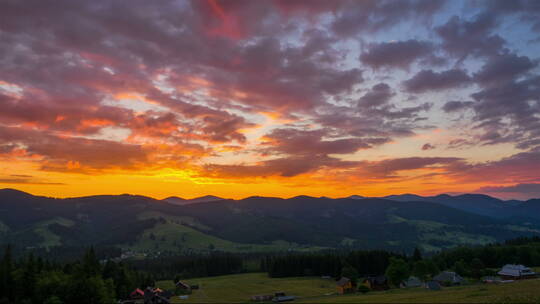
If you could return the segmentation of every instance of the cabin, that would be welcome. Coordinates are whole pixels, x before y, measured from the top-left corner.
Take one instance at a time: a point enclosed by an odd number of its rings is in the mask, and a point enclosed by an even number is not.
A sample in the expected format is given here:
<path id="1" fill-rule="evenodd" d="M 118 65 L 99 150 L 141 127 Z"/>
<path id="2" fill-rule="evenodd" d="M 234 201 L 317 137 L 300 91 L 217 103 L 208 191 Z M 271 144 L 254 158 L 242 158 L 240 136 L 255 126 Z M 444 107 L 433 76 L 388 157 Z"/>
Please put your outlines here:
<path id="1" fill-rule="evenodd" d="M 454 272 L 448 271 L 444 271 L 433 277 L 433 281 L 435 281 L 444 286 L 460 285 L 464 283 L 465 282 L 463 278 L 461 276 Z"/>
<path id="2" fill-rule="evenodd" d="M 400 285 L 401 288 L 409 288 L 418 287 L 422 286 L 422 281 L 418 278 L 414 276 L 412 276 L 407 279 L 408 280 L 403 281 Z"/>
<path id="3" fill-rule="evenodd" d="M 349 278 L 343 277 L 341 279 L 336 282 L 337 293 L 342 294 L 348 293 L 354 291 L 354 288 L 352 282 Z"/>
<path id="4" fill-rule="evenodd" d="M 537 274 L 530 269 L 530 268 L 523 265 L 506 264 L 498 273 L 498 275 L 504 280 L 519 280 L 536 278 Z"/>
<path id="5" fill-rule="evenodd" d="M 366 278 L 362 281 L 362 284 L 372 290 L 387 290 L 389 289 L 388 278 L 384 275 L 381 275 L 377 276 L 370 276 Z"/>

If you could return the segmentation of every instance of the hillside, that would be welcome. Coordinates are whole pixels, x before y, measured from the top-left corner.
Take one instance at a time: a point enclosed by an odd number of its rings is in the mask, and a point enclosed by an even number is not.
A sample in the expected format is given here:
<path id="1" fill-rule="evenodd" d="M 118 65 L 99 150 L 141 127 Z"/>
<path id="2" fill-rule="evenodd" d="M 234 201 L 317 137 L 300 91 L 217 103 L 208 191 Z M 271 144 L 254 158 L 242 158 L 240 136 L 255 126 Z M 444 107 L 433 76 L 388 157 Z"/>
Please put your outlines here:
<path id="1" fill-rule="evenodd" d="M 62 199 L 41 197 L 10 189 L 2 189 L 0 193 L 0 243 L 14 243 L 26 247 L 81 246 L 95 244 L 116 246 L 135 251 L 152 253 L 161 252 L 194 252 L 214 250 L 237 252 L 303 250 L 313 250 L 327 248 L 338 248 L 410 250 L 417 246 L 429 251 L 461 245 L 478 245 L 523 236 L 540 235 L 540 225 L 529 213 L 540 205 L 538 200 L 509 204 L 502 207 L 514 209 L 512 217 L 491 216 L 487 213 L 481 214 L 460 207 L 466 199 L 475 199 L 466 204 L 475 205 L 476 196 L 445 197 L 446 202 L 454 200 L 452 204 L 409 197 L 412 201 L 397 197 L 379 198 L 348 198 L 336 199 L 301 196 L 288 199 L 264 197 L 252 197 L 241 200 L 218 200 L 185 204 L 172 204 L 167 201 L 132 195 L 96 196 Z M 481 200 L 490 204 L 506 204 L 502 202 L 492 202 L 488 197 Z M 498 209 L 479 202 L 481 209 Z M 529 214 L 528 221 L 518 220 Z"/>

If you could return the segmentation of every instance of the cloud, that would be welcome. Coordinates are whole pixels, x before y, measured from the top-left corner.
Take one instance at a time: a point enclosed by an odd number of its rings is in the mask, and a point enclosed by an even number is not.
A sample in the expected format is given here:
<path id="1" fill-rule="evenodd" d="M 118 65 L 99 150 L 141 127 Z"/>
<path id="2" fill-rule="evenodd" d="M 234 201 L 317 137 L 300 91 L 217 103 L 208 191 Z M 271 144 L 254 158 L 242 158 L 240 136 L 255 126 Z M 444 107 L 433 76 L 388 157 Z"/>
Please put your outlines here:
<path id="1" fill-rule="evenodd" d="M 474 57 L 489 56 L 495 55 L 501 50 L 505 43 L 505 40 L 497 34 L 492 34 L 498 24 L 496 16 L 486 11 L 475 16 L 473 20 L 469 21 L 457 16 L 450 18 L 447 23 L 435 28 L 435 31 L 442 40 L 442 48 L 449 54 L 457 58 L 461 61 L 470 56 Z"/>
<path id="2" fill-rule="evenodd" d="M 448 101 L 443 105 L 442 109 L 447 113 L 461 111 L 465 109 L 469 108 L 475 103 L 471 101 Z"/>
<path id="3" fill-rule="evenodd" d="M 510 81 L 537 66 L 538 63 L 532 61 L 526 56 L 520 56 L 513 54 L 504 54 L 491 57 L 481 69 L 480 71 L 474 74 L 474 80 L 483 85 L 494 85 Z"/>
<path id="4" fill-rule="evenodd" d="M 498 193 L 510 193 L 531 194 L 540 195 L 540 183 L 531 183 L 529 184 L 517 184 L 510 186 L 488 186 L 478 189 L 479 192 Z"/>
<path id="5" fill-rule="evenodd" d="M 410 39 L 411 40 L 393 42 L 373 43 L 368 46 L 366 51 L 360 55 L 360 59 L 363 63 L 368 65 L 375 69 L 385 68 L 395 68 L 408 69 L 411 64 L 420 59 L 429 56 L 433 51 L 433 47 L 431 43 L 427 42 Z"/>
<path id="6" fill-rule="evenodd" d="M 474 192 L 486 193 L 508 199 L 521 199 L 540 198 L 540 183 L 522 183 L 518 184 L 498 186 L 487 186 L 481 187 Z"/>
<path id="7" fill-rule="evenodd" d="M 425 151 L 434 149 L 437 148 L 433 145 L 429 143 L 427 143 L 423 145 L 421 149 L 421 150 Z"/>
<path id="8" fill-rule="evenodd" d="M 368 92 L 359 99 L 358 105 L 362 107 L 368 107 L 379 106 L 385 104 L 395 95 L 392 91 L 389 85 L 385 83 L 380 83 L 373 86 L 369 92 Z"/>
<path id="9" fill-rule="evenodd" d="M 262 150 L 267 153 L 280 153 L 292 155 L 317 155 L 340 154 L 348 154 L 353 153 L 361 149 L 371 148 L 373 145 L 385 143 L 385 139 L 379 139 L 375 138 L 369 139 L 353 138 L 323 139 L 330 135 L 328 131 L 322 129 L 310 131 L 291 129 L 276 129 L 264 136 L 263 146 L 269 146 Z"/>
<path id="10" fill-rule="evenodd" d="M 338 35 L 342 37 L 347 37 L 354 36 L 363 32 L 376 32 L 393 27 L 406 20 L 412 20 L 421 24 L 429 24 L 434 14 L 445 6 L 446 2 L 438 0 L 429 1 L 423 0 L 407 0 L 399 1 L 370 0 L 361 2 L 347 1 L 328 1 L 330 2 L 343 4 L 336 12 L 337 17 L 331 22 L 331 29 Z"/>
<path id="11" fill-rule="evenodd" d="M 374 178 L 390 178 L 403 171 L 408 171 L 422 169 L 441 169 L 444 173 L 448 168 L 448 167 L 454 164 L 461 163 L 464 159 L 453 157 L 407 157 L 403 158 L 388 159 L 380 161 L 362 162 L 358 169 L 359 175 Z"/>
<path id="12" fill-rule="evenodd" d="M 470 85 L 470 78 L 465 71 L 458 69 L 453 69 L 451 70 L 443 71 L 438 73 L 431 70 L 422 70 L 410 79 L 403 82 L 403 84 L 407 91 L 415 93 L 420 93 L 428 91 L 436 91 L 449 89 L 462 87 Z"/>

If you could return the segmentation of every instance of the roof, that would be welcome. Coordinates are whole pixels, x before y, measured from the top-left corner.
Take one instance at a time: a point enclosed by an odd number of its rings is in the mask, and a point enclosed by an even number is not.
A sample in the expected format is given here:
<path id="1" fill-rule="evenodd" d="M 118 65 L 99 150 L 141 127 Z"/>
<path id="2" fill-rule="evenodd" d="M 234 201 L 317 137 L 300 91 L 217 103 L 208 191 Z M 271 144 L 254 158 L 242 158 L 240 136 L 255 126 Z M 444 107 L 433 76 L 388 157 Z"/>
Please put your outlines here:
<path id="1" fill-rule="evenodd" d="M 138 288 L 136 289 L 132 292 L 131 291 L 130 296 L 132 296 L 139 295 L 144 296 L 144 291 L 142 291 L 142 290 Z"/>
<path id="2" fill-rule="evenodd" d="M 463 279 L 461 276 L 454 272 L 447 271 L 443 271 L 433 278 L 434 281 L 442 282 L 446 282 L 459 283 L 463 281 Z"/>
<path id="3" fill-rule="evenodd" d="M 422 281 L 418 278 L 414 276 L 412 276 L 408 278 L 404 283 L 405 286 L 412 287 L 420 286 L 422 285 Z"/>
<path id="4" fill-rule="evenodd" d="M 190 289 L 191 287 L 187 284 L 181 281 L 177 281 L 175 285 L 178 287 L 182 287 L 186 289 Z"/>
<path id="5" fill-rule="evenodd" d="M 343 277 L 338 281 L 335 283 L 339 286 L 343 286 L 350 282 L 351 280 L 349 278 Z"/>
<path id="6" fill-rule="evenodd" d="M 518 277 L 526 275 L 535 275 L 535 274 L 530 268 L 523 265 L 506 264 L 498 273 L 500 275 L 511 276 Z"/>

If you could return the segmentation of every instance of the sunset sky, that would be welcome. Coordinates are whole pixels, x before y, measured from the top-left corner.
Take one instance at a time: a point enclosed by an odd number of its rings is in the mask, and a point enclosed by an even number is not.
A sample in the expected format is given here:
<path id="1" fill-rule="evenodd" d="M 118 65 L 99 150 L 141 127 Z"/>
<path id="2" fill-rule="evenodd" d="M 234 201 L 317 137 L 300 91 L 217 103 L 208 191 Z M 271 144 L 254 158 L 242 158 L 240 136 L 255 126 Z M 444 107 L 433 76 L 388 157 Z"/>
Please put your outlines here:
<path id="1" fill-rule="evenodd" d="M 372 196 L 406 193 L 430 194 L 476 192 L 504 198 L 540 198 L 540 1 L 438 1 L 434 0 L 366 1 L 299 0 L 295 1 L 147 1 L 0 0 L 0 188 L 7 187 L 54 197 L 130 193 L 162 198 L 173 195 L 189 198 L 209 194 L 230 198 L 241 198 L 253 195 L 287 197 L 298 195 L 341 197 L 354 194 Z"/>

